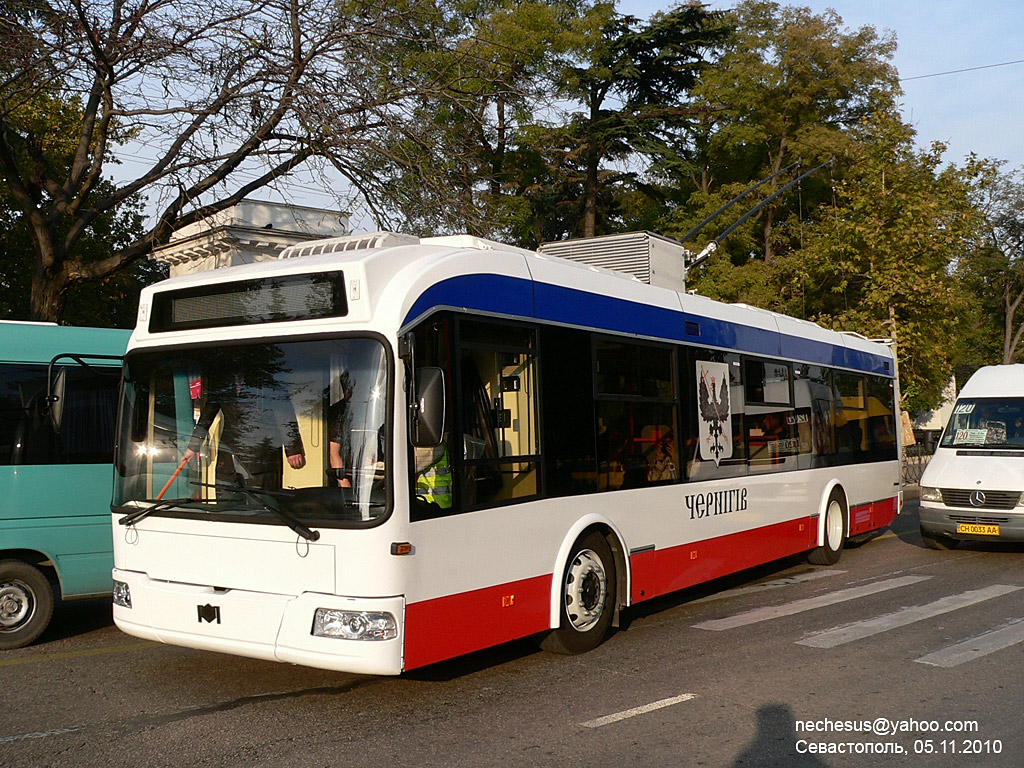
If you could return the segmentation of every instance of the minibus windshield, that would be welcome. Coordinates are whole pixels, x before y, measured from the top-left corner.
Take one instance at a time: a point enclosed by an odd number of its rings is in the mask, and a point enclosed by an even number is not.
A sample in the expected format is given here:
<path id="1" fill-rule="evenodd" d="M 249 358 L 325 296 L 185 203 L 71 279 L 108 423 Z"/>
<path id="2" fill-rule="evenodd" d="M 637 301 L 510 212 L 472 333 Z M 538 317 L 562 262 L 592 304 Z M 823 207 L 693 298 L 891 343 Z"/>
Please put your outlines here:
<path id="1" fill-rule="evenodd" d="M 1024 445 L 1024 398 L 1003 397 L 993 398 L 960 399 L 956 403 L 949 423 L 944 431 L 940 445 L 947 448 L 1023 449 Z"/>

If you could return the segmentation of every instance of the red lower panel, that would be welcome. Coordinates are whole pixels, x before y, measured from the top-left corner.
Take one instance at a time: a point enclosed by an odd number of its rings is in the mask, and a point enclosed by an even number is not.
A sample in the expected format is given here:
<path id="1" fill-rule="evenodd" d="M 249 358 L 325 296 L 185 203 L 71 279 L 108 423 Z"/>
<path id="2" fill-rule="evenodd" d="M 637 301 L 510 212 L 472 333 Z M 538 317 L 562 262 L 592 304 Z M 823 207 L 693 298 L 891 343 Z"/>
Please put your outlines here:
<path id="1" fill-rule="evenodd" d="M 549 628 L 549 611 L 551 603 L 551 574 L 506 584 L 407 605 L 405 624 L 405 669 L 408 670 L 527 636 Z"/>
<path id="2" fill-rule="evenodd" d="M 898 513 L 898 496 L 851 509 L 850 519 L 850 535 L 854 536 L 884 527 L 892 523 Z"/>
<path id="3" fill-rule="evenodd" d="M 805 518 L 760 528 L 642 554 L 631 559 L 631 565 L 644 557 L 645 584 L 641 587 L 643 595 L 634 580 L 632 596 L 634 602 L 665 594 L 803 551 L 813 546 L 816 520 Z M 654 559 L 653 572 L 649 559 Z"/>

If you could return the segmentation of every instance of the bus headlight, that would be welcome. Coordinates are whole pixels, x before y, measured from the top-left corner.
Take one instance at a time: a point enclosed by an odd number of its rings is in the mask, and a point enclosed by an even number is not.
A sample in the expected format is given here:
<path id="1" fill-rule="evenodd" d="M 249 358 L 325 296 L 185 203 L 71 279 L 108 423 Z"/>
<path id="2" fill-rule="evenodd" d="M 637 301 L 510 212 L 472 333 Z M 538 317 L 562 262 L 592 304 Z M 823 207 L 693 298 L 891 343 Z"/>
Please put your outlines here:
<path id="1" fill-rule="evenodd" d="M 384 612 L 349 611 L 318 608 L 315 614 L 312 632 L 313 636 L 352 640 L 388 640 L 397 637 L 397 622 L 392 614 Z"/>
<path id="2" fill-rule="evenodd" d="M 934 487 L 920 486 L 920 501 L 936 502 L 941 503 L 942 501 L 942 497 L 940 489 Z"/>
<path id="3" fill-rule="evenodd" d="M 132 602 L 129 584 L 115 580 L 113 583 L 113 603 L 118 606 L 126 608 L 132 608 Z"/>

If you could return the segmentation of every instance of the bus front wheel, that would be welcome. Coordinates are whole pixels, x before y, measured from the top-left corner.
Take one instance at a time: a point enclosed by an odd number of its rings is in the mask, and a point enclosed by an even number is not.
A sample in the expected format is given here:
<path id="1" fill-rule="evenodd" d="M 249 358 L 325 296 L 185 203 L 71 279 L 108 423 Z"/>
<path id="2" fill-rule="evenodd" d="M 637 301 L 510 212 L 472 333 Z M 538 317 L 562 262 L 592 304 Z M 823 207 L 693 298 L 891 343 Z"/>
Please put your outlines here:
<path id="1" fill-rule="evenodd" d="M 838 490 L 833 492 L 829 499 L 825 514 L 823 545 L 809 552 L 808 559 L 812 564 L 823 565 L 833 565 L 840 559 L 846 536 L 846 510 L 842 494 Z"/>
<path id="2" fill-rule="evenodd" d="M 606 539 L 597 530 L 580 537 L 574 544 L 563 574 L 560 593 L 561 609 L 560 627 L 551 631 L 540 644 L 545 651 L 563 654 L 579 654 L 594 649 L 607 635 L 613 616 L 616 603 L 616 576 L 613 555 Z"/>
<path id="3" fill-rule="evenodd" d="M 0 650 L 19 648 L 34 642 L 44 631 L 52 615 L 54 604 L 53 590 L 46 576 L 37 568 L 23 561 L 9 559 L 0 561 Z"/>

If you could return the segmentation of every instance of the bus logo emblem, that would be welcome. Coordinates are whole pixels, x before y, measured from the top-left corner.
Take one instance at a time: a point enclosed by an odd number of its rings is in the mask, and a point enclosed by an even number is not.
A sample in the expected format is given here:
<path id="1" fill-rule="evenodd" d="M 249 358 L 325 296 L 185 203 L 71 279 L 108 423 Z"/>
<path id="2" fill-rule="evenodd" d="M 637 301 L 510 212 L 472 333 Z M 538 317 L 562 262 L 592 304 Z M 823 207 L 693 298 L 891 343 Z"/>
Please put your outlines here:
<path id="1" fill-rule="evenodd" d="M 697 361 L 699 434 L 700 442 L 700 452 L 702 460 L 714 460 L 716 465 L 720 465 L 721 460 L 731 458 L 733 451 L 732 428 L 730 414 L 730 380 L 728 364 Z"/>
<path id="2" fill-rule="evenodd" d="M 198 619 L 199 623 L 203 622 L 220 624 L 221 622 L 220 607 L 209 604 L 198 606 Z"/>
<path id="3" fill-rule="evenodd" d="M 986 501 L 986 497 L 984 491 L 977 490 L 972 492 L 970 498 L 970 502 L 973 506 L 977 507 L 981 507 L 985 505 Z"/>

